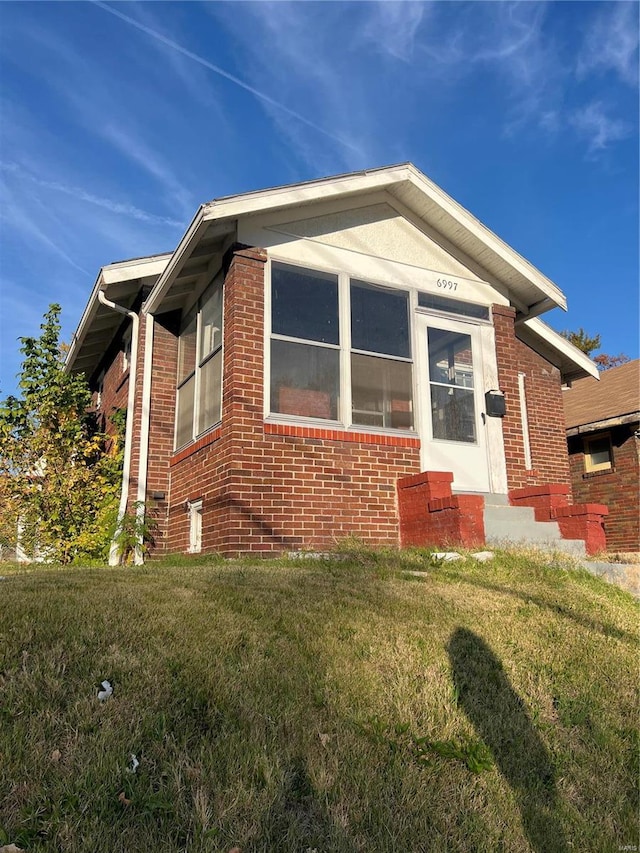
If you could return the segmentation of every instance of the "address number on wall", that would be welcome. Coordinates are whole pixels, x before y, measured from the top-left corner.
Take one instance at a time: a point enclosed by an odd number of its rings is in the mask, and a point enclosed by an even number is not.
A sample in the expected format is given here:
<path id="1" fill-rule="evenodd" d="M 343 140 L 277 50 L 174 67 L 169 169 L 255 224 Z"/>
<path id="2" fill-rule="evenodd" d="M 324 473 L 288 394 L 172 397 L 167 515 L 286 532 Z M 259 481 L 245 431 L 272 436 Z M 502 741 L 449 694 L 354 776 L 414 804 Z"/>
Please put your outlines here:
<path id="1" fill-rule="evenodd" d="M 452 291 L 456 291 L 459 284 L 455 281 L 439 278 L 436 283 L 437 287 L 445 290 Z"/>

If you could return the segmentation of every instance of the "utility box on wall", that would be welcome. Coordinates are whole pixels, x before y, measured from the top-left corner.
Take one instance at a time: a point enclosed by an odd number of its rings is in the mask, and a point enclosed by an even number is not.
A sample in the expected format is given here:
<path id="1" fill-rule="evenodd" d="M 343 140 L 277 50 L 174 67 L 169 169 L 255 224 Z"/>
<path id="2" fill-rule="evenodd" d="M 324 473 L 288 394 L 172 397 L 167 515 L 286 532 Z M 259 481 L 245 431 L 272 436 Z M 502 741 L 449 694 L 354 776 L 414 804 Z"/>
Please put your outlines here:
<path id="1" fill-rule="evenodd" d="M 499 390 L 490 390 L 485 393 L 485 405 L 486 415 L 490 417 L 504 417 L 506 412 L 505 400 L 504 393 Z"/>

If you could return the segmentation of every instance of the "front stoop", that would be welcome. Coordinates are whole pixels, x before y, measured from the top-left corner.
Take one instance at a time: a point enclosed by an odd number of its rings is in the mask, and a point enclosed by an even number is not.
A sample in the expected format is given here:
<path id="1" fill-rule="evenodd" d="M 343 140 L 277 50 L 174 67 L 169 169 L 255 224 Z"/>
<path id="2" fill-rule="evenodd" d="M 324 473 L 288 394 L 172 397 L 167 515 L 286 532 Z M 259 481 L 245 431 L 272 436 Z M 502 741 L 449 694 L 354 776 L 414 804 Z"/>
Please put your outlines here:
<path id="1" fill-rule="evenodd" d="M 569 505 L 569 487 L 555 484 L 511 491 L 509 495 L 475 494 L 452 494 L 453 473 L 449 472 L 424 472 L 398 481 L 398 502 L 400 522 L 400 541 L 402 546 L 460 546 L 470 548 L 484 545 L 501 546 L 515 545 L 568 553 L 578 557 L 603 551 L 606 547 L 603 520 L 609 510 L 601 505 Z"/>

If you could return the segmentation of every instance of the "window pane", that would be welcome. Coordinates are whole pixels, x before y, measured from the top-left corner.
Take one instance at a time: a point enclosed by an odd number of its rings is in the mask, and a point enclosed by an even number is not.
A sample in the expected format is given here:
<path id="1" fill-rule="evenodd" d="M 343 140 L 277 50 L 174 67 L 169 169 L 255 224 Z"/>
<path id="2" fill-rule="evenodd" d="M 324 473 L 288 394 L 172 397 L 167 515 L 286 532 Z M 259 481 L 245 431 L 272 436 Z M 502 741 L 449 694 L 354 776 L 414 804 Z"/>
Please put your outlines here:
<path id="1" fill-rule="evenodd" d="M 202 299 L 201 310 L 200 339 L 200 353 L 199 357 L 201 362 L 213 351 L 221 345 L 222 341 L 222 282 L 213 284 L 205 293 Z"/>
<path id="2" fill-rule="evenodd" d="M 591 467 L 607 467 L 611 465 L 612 458 L 610 441 L 608 437 L 588 441 L 588 445 L 590 460 Z"/>
<path id="3" fill-rule="evenodd" d="M 179 385 L 195 370 L 196 356 L 196 313 L 191 311 L 185 320 L 179 337 L 178 356 L 178 371 L 177 384 Z"/>
<path id="4" fill-rule="evenodd" d="M 431 402 L 433 435 L 434 439 L 472 443 L 476 442 L 474 403 L 474 392 L 466 389 L 431 385 Z"/>
<path id="5" fill-rule="evenodd" d="M 271 345 L 271 412 L 335 420 L 338 416 L 339 384 L 339 350 L 274 340 Z"/>
<path id="6" fill-rule="evenodd" d="M 431 382 L 436 382 L 468 388 L 473 388 L 473 366 L 472 359 L 471 336 L 433 328 L 428 328 L 429 373 Z"/>
<path id="7" fill-rule="evenodd" d="M 410 358 L 410 353 L 408 313 L 408 295 L 404 292 L 391 290 L 351 281 L 351 319 L 352 349 Z"/>
<path id="8" fill-rule="evenodd" d="M 351 360 L 352 378 L 352 420 L 354 424 L 402 429 L 413 429 L 412 381 L 412 365 L 409 363 L 356 354 L 352 354 Z"/>
<path id="9" fill-rule="evenodd" d="M 272 285 L 271 289 L 272 307 L 272 333 L 325 343 L 339 344 L 338 299 L 338 289 L 337 276 L 280 264 L 273 263 L 271 273 Z"/>
<path id="10" fill-rule="evenodd" d="M 195 377 L 191 377 L 177 392 L 177 406 L 176 437 L 175 446 L 178 448 L 189 442 L 193 437 L 193 421 L 194 399 Z"/>
<path id="11" fill-rule="evenodd" d="M 489 307 L 440 296 L 435 294 L 423 293 L 418 293 L 418 303 L 420 307 L 424 307 L 475 318 L 489 320 Z"/>
<path id="12" fill-rule="evenodd" d="M 221 390 L 222 368 L 222 349 L 215 353 L 200 369 L 199 404 L 198 433 L 202 432 L 220 421 L 221 417 Z"/>

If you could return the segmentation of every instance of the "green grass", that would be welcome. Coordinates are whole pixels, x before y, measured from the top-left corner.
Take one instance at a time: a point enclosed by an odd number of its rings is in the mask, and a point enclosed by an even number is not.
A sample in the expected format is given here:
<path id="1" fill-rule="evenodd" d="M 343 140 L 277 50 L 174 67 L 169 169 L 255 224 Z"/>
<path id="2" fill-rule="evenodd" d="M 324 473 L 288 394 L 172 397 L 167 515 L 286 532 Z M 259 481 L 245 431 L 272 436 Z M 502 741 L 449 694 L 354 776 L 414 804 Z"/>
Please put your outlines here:
<path id="1" fill-rule="evenodd" d="M 227 851 L 237 844 L 244 851 L 618 851 L 620 846 L 638 844 L 637 725 L 638 606 L 631 596 L 580 571 L 547 564 L 542 557 L 503 553 L 483 566 L 470 560 L 433 567 L 424 552 L 372 553 L 353 548 L 338 559 L 263 562 L 201 560 L 149 565 L 141 569 L 0 569 L 0 681 L 0 845 L 12 842 L 29 851 Z M 113 683 L 114 695 L 101 705 L 96 694 L 103 678 Z M 136 773 L 127 772 L 131 753 L 141 761 Z"/>

